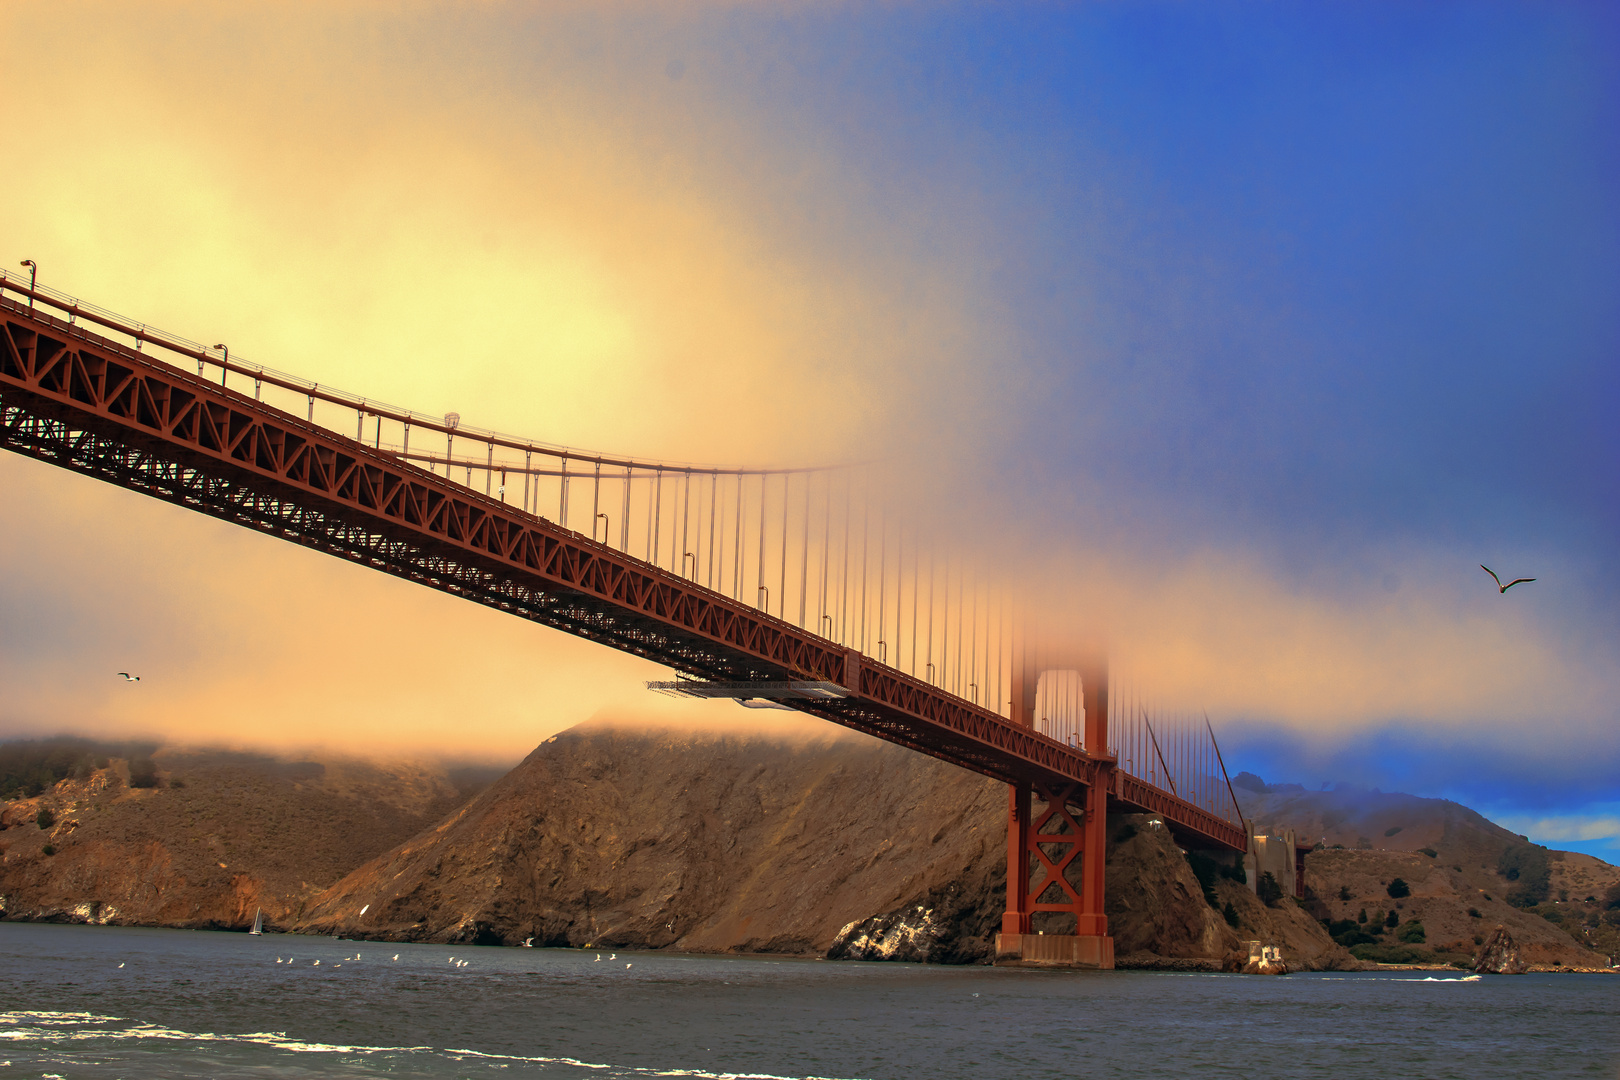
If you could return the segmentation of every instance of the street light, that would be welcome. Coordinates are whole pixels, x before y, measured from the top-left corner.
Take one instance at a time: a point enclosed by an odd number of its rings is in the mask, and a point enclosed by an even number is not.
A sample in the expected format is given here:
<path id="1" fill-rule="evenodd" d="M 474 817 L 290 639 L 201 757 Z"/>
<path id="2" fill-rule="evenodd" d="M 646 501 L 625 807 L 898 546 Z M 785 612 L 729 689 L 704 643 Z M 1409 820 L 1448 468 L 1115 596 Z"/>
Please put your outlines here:
<path id="1" fill-rule="evenodd" d="M 21 262 L 21 265 L 30 269 L 30 289 L 29 306 L 31 310 L 34 306 L 34 298 L 32 294 L 35 288 L 38 268 L 36 262 L 31 259 L 26 259 Z"/>
<path id="2" fill-rule="evenodd" d="M 222 367 L 222 387 L 226 386 L 226 379 L 228 372 L 229 349 L 227 345 L 217 343 L 214 347 L 223 352 Z M 201 369 L 199 369 L 199 374 L 201 373 Z"/>
<path id="3" fill-rule="evenodd" d="M 444 422 L 446 429 L 447 440 L 446 457 L 446 479 L 449 480 L 451 476 L 451 465 L 453 441 L 453 432 L 459 425 L 461 417 L 458 412 L 449 412 L 444 415 Z"/>

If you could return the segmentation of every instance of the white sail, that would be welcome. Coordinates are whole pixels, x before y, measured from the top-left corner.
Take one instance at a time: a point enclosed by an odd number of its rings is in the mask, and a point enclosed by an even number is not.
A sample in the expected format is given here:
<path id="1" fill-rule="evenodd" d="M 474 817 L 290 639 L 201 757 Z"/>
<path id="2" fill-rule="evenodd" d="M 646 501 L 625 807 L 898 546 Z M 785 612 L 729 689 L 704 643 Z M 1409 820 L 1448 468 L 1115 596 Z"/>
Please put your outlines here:
<path id="1" fill-rule="evenodd" d="M 252 935 L 262 935 L 263 931 L 263 924 L 262 907 L 256 910 L 255 919 L 252 928 L 249 932 Z"/>

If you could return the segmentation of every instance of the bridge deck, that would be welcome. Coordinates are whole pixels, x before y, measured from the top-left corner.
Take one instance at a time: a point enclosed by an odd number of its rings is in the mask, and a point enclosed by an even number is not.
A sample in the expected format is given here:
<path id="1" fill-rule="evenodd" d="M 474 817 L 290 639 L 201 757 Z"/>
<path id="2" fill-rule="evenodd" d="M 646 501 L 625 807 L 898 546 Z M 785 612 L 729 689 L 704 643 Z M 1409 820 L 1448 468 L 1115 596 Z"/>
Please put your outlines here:
<path id="1" fill-rule="evenodd" d="M 0 447 L 338 556 L 656 661 L 687 675 L 716 682 L 829 681 L 853 690 L 849 697 L 793 703 L 795 708 L 1000 780 L 1053 786 L 1108 780 L 1110 801 L 1121 810 L 1156 812 L 1188 842 L 1240 850 L 1246 847 L 1244 828 L 1088 754 L 863 655 L 649 563 L 310 422 L 7 297 L 0 300 Z M 131 330 L 91 313 L 75 313 L 118 330 Z"/>

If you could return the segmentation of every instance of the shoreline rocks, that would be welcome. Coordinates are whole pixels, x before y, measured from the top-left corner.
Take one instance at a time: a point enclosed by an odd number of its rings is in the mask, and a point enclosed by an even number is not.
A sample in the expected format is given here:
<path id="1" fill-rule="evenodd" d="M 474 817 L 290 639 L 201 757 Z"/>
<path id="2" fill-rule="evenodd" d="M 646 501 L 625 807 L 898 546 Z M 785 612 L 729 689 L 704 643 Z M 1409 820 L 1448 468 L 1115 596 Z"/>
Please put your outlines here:
<path id="1" fill-rule="evenodd" d="M 1499 924 L 1482 946 L 1478 959 L 1473 969 L 1477 973 L 1522 974 L 1530 970 L 1521 957 L 1520 950 L 1505 926 Z"/>

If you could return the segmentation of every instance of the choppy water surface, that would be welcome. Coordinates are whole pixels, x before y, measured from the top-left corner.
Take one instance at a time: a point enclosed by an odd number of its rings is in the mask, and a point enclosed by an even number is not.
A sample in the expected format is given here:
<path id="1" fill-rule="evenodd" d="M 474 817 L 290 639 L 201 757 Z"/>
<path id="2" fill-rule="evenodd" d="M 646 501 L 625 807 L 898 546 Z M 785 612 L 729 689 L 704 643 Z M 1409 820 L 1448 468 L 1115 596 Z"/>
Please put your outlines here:
<path id="1" fill-rule="evenodd" d="M 24 1077 L 462 1077 L 629 1078 L 654 1076 L 884 1078 L 1189 1077 L 1620 1077 L 1620 977 L 1544 975 L 1463 980 L 1416 973 L 1265 977 L 1068 972 L 740 959 L 652 954 L 398 945 L 283 936 L 0 923 L 0 1075 Z"/>

